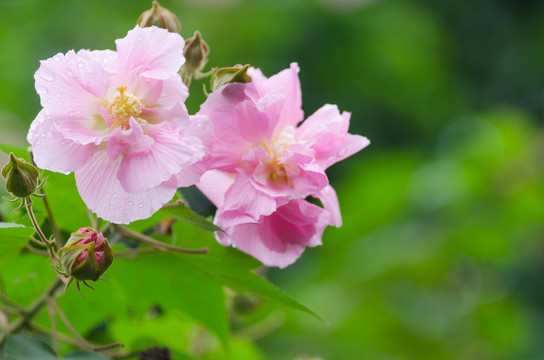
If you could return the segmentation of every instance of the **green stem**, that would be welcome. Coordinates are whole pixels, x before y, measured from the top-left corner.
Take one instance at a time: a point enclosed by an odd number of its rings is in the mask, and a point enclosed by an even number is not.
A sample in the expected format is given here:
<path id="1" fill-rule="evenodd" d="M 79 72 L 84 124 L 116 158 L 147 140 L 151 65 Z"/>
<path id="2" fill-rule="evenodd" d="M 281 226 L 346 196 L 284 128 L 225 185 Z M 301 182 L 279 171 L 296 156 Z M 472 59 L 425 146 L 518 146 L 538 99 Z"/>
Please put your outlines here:
<path id="1" fill-rule="evenodd" d="M 154 247 L 160 250 L 167 251 L 169 250 L 177 252 L 193 254 L 208 254 L 208 248 L 198 249 L 193 249 L 183 248 L 163 243 L 143 234 L 129 229 L 123 226 L 119 225 L 115 225 L 115 229 L 122 235 L 128 238 L 142 242 Z"/>
<path id="2" fill-rule="evenodd" d="M 45 247 L 46 247 L 49 254 L 54 265 L 56 265 L 57 258 L 54 247 L 54 241 L 49 241 L 41 229 L 37 221 L 34 213 L 32 207 L 32 200 L 28 197 L 23 199 L 26 207 L 27 212 L 34 228 L 38 234 L 39 238 Z"/>

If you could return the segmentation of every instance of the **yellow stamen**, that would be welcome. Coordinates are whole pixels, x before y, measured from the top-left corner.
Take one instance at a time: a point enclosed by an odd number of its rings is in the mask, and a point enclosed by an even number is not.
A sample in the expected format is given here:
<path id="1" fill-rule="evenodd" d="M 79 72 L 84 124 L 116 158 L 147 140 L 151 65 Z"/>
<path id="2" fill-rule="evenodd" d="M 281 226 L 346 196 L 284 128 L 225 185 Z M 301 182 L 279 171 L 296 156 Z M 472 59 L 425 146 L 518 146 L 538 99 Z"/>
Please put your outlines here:
<path id="1" fill-rule="evenodd" d="M 127 91 L 127 87 L 123 85 L 117 88 L 119 93 L 108 102 L 107 109 L 111 119 L 110 129 L 120 127 L 124 129 L 128 128 L 130 118 L 132 117 L 136 118 L 142 113 L 140 99 L 131 93 Z"/>

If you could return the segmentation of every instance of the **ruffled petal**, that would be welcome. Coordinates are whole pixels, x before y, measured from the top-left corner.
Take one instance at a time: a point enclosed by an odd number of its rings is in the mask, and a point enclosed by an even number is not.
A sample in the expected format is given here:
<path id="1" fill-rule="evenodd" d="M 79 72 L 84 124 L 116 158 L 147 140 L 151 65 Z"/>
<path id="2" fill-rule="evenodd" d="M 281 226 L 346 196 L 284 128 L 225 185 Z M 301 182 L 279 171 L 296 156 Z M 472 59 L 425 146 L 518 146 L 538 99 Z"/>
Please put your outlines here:
<path id="1" fill-rule="evenodd" d="M 126 37 L 122 39 L 116 40 L 118 55 L 117 67 L 119 72 L 134 72 L 142 76 L 157 79 L 165 79 L 169 78 L 180 69 L 185 61 L 183 56 L 184 40 L 179 34 L 171 33 L 164 29 L 153 26 L 152 27 L 142 28 L 136 26 L 133 30 L 129 31 Z"/>
<path id="2" fill-rule="evenodd" d="M 119 171 L 121 159 L 112 162 L 105 151 L 98 151 L 80 168 L 75 173 L 76 183 L 81 196 L 86 205 L 101 218 L 114 223 L 125 224 L 141 219 L 148 218 L 159 209 L 174 196 L 177 188 L 160 185 L 138 193 L 129 193 L 125 191 L 117 177 Z"/>
<path id="3" fill-rule="evenodd" d="M 75 171 L 85 163 L 92 155 L 96 150 L 96 146 L 92 144 L 86 145 L 82 145 L 68 139 L 64 138 L 62 134 L 50 120 L 46 120 L 41 111 L 32 123 L 27 138 L 33 149 L 33 157 L 38 167 L 49 170 L 66 174 Z"/>
<path id="4" fill-rule="evenodd" d="M 287 126 L 295 126 L 305 117 L 302 108 L 302 99 L 300 81 L 298 76 L 299 68 L 297 63 L 292 63 L 289 68 L 282 71 L 268 78 L 264 77 L 260 70 L 252 68 L 248 69 L 248 73 L 252 78 L 252 83 L 257 89 L 261 97 L 269 96 L 281 98 L 281 111 L 275 119 L 274 127 L 280 130 Z"/>
<path id="5" fill-rule="evenodd" d="M 225 199 L 225 194 L 230 186 L 233 186 L 236 176 L 235 174 L 225 172 L 218 170 L 208 170 L 201 176 L 200 181 L 197 186 L 202 192 L 213 204 L 219 208 L 223 207 Z"/>
<path id="6" fill-rule="evenodd" d="M 202 159 L 204 155 L 204 147 L 200 139 L 190 134 L 186 135 L 182 128 L 172 126 L 166 122 L 158 125 L 147 125 L 146 130 L 146 136 L 152 139 L 153 143 L 145 150 L 136 149 L 125 152 L 120 167 L 118 177 L 122 185 L 128 192 L 137 193 L 156 186 L 168 180 L 174 175 L 184 171 L 201 170 L 189 168 Z M 197 177 L 193 184 L 197 182 Z"/>
<path id="7" fill-rule="evenodd" d="M 324 169 L 337 162 L 342 160 L 359 151 L 371 143 L 368 139 L 359 135 L 353 135 L 348 133 L 350 114 L 346 112 L 340 114 L 336 105 L 324 105 L 308 118 L 297 130 L 297 140 L 306 143 L 308 147 L 314 150 L 316 159 Z"/>
<path id="8" fill-rule="evenodd" d="M 196 114 L 209 117 L 212 123 L 213 131 L 215 135 L 213 144 L 210 154 L 211 158 L 210 167 L 232 172 L 240 165 L 241 156 L 248 147 L 253 145 L 248 139 L 258 139 L 264 137 L 264 131 L 260 134 L 257 126 L 252 125 L 253 121 L 263 124 L 267 121 L 267 118 L 261 115 L 256 109 L 254 104 L 247 96 L 245 92 L 246 84 L 230 84 L 220 88 L 212 93 L 201 107 L 201 110 Z M 254 114 L 257 118 L 252 118 Z"/>
<path id="9" fill-rule="evenodd" d="M 222 217 L 224 223 L 230 226 L 240 223 L 247 222 L 253 222 L 257 221 L 263 216 L 269 215 L 275 211 L 277 206 L 276 200 L 268 195 L 256 189 L 252 183 L 249 177 L 242 173 L 238 173 L 232 186 L 226 191 L 223 210 L 219 211 L 217 216 Z"/>
<path id="10" fill-rule="evenodd" d="M 41 61 L 39 69 L 35 72 L 35 87 L 40 96 L 41 104 L 45 108 L 44 116 L 53 118 L 57 121 L 83 119 L 91 116 L 96 113 L 96 99 L 105 96 L 109 85 L 112 74 L 104 70 L 101 65 L 85 57 L 79 56 L 73 51 L 69 51 L 66 55 L 60 53 L 46 60 Z"/>
<path id="11" fill-rule="evenodd" d="M 216 233 L 217 240 L 224 245 L 232 245 L 260 260 L 264 264 L 268 266 L 276 266 L 283 268 L 295 262 L 304 251 L 306 246 L 316 246 L 321 244 L 321 238 L 328 221 L 329 215 L 326 211 L 312 204 L 302 201 L 293 201 L 277 209 L 277 211 L 268 216 L 264 216 L 259 222 L 243 223 L 230 227 L 219 218 L 215 223 L 226 231 L 226 233 Z"/>
<path id="12" fill-rule="evenodd" d="M 329 225 L 337 227 L 342 227 L 342 220 L 340 211 L 338 198 L 336 193 L 332 186 L 329 185 L 322 189 L 319 193 L 313 196 L 317 198 L 322 202 L 324 208 L 330 215 L 330 221 Z"/>

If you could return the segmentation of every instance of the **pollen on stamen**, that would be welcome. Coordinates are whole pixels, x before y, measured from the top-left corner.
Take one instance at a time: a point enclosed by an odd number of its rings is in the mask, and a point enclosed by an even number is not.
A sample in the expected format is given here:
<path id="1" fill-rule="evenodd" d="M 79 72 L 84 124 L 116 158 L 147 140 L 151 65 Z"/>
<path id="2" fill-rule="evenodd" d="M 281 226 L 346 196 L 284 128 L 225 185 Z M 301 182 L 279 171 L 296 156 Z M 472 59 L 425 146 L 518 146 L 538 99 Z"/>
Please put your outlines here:
<path id="1" fill-rule="evenodd" d="M 120 127 L 124 129 L 128 128 L 130 118 L 132 117 L 137 118 L 142 112 L 142 105 L 139 98 L 128 91 L 126 86 L 121 86 L 117 88 L 118 92 L 113 98 L 111 98 L 107 106 L 107 110 L 111 119 L 110 128 L 115 128 Z"/>

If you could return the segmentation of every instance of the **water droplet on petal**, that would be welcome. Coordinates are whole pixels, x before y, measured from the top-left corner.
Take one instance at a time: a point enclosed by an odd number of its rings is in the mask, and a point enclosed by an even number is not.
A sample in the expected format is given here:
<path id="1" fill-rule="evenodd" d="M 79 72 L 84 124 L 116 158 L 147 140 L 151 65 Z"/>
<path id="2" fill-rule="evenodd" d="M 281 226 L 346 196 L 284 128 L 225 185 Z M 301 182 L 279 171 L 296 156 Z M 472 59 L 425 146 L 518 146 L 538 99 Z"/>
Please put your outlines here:
<path id="1" fill-rule="evenodd" d="M 36 87 L 36 90 L 38 94 L 47 94 L 48 92 L 48 90 L 44 87 Z"/>
<path id="2" fill-rule="evenodd" d="M 118 194 L 117 196 L 117 193 L 113 193 L 113 197 L 116 198 L 117 198 Z"/>
<path id="3" fill-rule="evenodd" d="M 143 38 L 140 34 L 138 37 L 137 35 L 137 40 L 140 41 L 144 40 L 143 39 Z"/>
<path id="4" fill-rule="evenodd" d="M 55 62 L 60 62 L 61 60 L 61 56 L 58 54 L 54 56 L 53 59 Z"/>
<path id="5" fill-rule="evenodd" d="M 138 206 L 139 208 L 143 208 L 144 204 L 143 206 L 143 203 L 139 203 Z"/>
<path id="6" fill-rule="evenodd" d="M 72 77 L 74 76 L 74 74 L 71 70 L 67 70 L 67 74 Z"/>
<path id="7" fill-rule="evenodd" d="M 232 244 L 232 248 L 237 248 L 237 245 L 236 244 Z"/>
<path id="8" fill-rule="evenodd" d="M 84 64 L 80 62 L 80 63 L 77 64 L 78 68 L 83 68 L 84 66 Z"/>
<path id="9" fill-rule="evenodd" d="M 114 206 L 112 205 L 110 205 L 109 208 L 109 210 L 114 210 Z"/>
<path id="10" fill-rule="evenodd" d="M 50 82 L 54 81 L 54 76 L 42 70 L 41 72 L 40 70 L 38 76 L 43 79 Z"/>
<path id="11" fill-rule="evenodd" d="M 128 206 L 132 206 L 133 204 L 132 200 L 131 202 L 130 200 L 128 203 Z"/>

